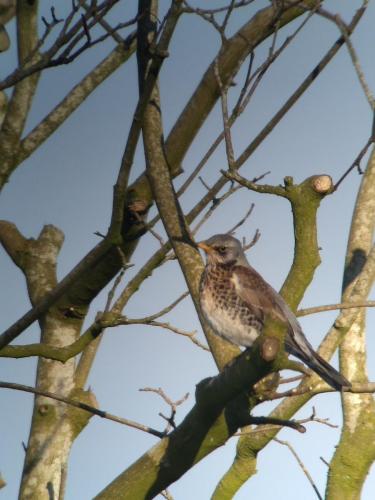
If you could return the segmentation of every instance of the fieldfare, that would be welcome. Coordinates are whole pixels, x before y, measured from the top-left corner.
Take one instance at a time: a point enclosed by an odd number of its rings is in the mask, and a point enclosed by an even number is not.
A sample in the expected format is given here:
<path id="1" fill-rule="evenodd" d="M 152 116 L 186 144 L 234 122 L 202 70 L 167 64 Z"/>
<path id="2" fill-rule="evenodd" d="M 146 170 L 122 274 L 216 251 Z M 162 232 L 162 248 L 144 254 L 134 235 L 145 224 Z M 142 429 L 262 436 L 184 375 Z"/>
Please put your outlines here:
<path id="1" fill-rule="evenodd" d="M 251 347 L 255 340 L 262 332 L 265 320 L 269 317 L 282 322 L 288 327 L 285 342 L 285 348 L 288 353 L 292 354 L 301 360 L 331 386 L 338 390 L 352 385 L 317 353 L 313 349 L 304 335 L 297 319 L 283 298 L 249 265 L 240 242 L 232 236 L 225 234 L 217 234 L 197 245 L 207 253 L 207 264 L 201 280 L 200 291 L 200 302 L 202 311 L 208 323 L 216 334 L 239 346 Z"/>

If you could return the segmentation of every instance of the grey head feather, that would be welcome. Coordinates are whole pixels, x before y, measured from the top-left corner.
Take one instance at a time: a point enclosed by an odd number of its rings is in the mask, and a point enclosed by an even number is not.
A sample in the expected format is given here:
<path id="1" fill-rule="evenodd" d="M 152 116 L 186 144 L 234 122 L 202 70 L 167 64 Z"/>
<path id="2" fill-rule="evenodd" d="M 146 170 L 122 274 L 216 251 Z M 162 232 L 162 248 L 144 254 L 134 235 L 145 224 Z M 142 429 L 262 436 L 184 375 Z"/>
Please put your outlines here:
<path id="1" fill-rule="evenodd" d="M 207 245 L 214 248 L 218 248 L 223 247 L 227 248 L 227 254 L 226 252 L 224 263 L 234 261 L 236 265 L 241 265 L 246 267 L 250 267 L 241 244 L 239 240 L 228 234 L 217 234 L 204 241 Z"/>

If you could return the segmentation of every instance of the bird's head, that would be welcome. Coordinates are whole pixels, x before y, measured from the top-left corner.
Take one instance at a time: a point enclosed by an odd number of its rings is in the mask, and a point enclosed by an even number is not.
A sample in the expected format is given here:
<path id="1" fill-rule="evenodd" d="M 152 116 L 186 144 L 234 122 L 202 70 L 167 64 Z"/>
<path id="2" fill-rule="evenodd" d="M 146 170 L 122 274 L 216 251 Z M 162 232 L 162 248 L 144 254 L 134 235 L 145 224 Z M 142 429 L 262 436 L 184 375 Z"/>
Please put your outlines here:
<path id="1" fill-rule="evenodd" d="M 204 250 L 206 254 L 208 264 L 216 265 L 220 264 L 224 265 L 228 264 L 243 265 L 248 265 L 241 243 L 237 239 L 230 235 L 226 234 L 219 234 L 213 236 L 208 239 L 198 243 L 198 247 Z"/>

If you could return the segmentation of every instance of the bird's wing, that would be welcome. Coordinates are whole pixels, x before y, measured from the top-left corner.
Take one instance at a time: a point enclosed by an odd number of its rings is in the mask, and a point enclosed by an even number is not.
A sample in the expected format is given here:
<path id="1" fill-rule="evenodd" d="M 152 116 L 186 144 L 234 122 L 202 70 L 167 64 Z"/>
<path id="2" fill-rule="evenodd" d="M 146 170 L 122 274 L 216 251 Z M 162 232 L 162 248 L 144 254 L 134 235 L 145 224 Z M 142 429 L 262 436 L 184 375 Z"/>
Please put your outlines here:
<path id="1" fill-rule="evenodd" d="M 237 293 L 244 302 L 251 308 L 263 316 L 268 316 L 276 320 L 282 321 L 284 323 L 289 323 L 288 313 L 290 310 L 279 294 L 251 267 L 240 266 L 236 266 L 233 270 L 232 281 L 233 282 Z"/>
<path id="2" fill-rule="evenodd" d="M 350 382 L 325 361 L 313 348 L 304 335 L 300 325 L 296 317 L 282 297 L 251 267 L 237 266 L 234 269 L 232 279 L 237 292 L 243 301 L 255 310 L 262 311 L 264 315 L 267 315 L 288 325 L 288 330 L 285 339 L 285 347 L 286 351 L 292 354 L 304 362 L 324 380 L 336 390 L 340 390 L 344 387 L 351 387 Z"/>

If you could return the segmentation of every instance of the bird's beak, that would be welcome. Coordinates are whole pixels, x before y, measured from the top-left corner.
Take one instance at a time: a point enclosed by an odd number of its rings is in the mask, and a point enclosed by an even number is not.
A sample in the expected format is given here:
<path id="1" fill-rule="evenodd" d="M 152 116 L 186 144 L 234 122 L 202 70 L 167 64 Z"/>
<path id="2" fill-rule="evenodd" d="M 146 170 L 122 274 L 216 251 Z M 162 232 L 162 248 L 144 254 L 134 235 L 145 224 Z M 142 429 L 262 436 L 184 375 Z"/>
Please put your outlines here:
<path id="1" fill-rule="evenodd" d="M 197 243 L 197 246 L 203 250 L 208 254 L 213 252 L 213 248 L 205 243 L 204 241 Z"/>

